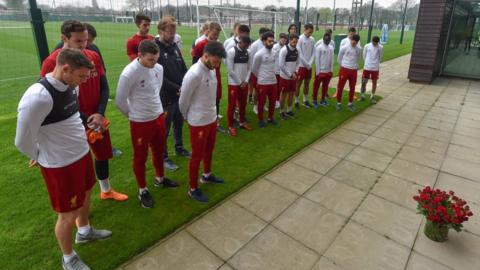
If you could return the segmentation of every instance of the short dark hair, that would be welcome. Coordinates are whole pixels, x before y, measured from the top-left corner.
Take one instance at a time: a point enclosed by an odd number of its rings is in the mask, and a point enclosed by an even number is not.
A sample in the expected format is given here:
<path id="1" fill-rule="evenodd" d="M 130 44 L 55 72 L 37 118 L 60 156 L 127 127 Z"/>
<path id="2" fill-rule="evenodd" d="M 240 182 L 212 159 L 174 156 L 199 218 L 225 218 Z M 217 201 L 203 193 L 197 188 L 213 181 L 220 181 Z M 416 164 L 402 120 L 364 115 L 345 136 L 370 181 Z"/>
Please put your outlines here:
<path id="1" fill-rule="evenodd" d="M 295 24 L 290 24 L 287 31 L 290 32 L 291 28 L 293 28 L 293 27 L 297 28 L 297 25 Z"/>
<path id="2" fill-rule="evenodd" d="M 261 27 L 259 30 L 259 35 L 261 36 L 265 33 L 270 31 L 270 29 L 265 27 Z"/>
<path id="3" fill-rule="evenodd" d="M 77 20 L 67 20 L 63 22 L 61 28 L 61 34 L 67 36 L 65 37 L 69 38 L 71 37 L 71 33 L 79 32 L 83 32 L 87 30 L 87 28 L 85 24 Z"/>
<path id="4" fill-rule="evenodd" d="M 225 58 L 226 57 L 226 53 L 223 44 L 217 41 L 209 41 L 205 47 L 204 48 L 204 52 L 202 53 L 212 56 L 219 56 L 217 57 Z"/>
<path id="5" fill-rule="evenodd" d="M 274 38 L 274 33 L 272 31 L 268 31 L 264 33 L 261 36 L 261 40 L 264 41 L 268 39 L 269 38 Z"/>
<path id="6" fill-rule="evenodd" d="M 57 55 L 56 62 L 57 65 L 63 65 L 67 64 L 73 69 L 87 68 L 91 70 L 94 68 L 93 64 L 90 59 L 81 52 L 80 50 L 76 49 L 64 48 L 66 49 L 61 49 L 60 53 Z"/>
<path id="7" fill-rule="evenodd" d="M 327 33 L 332 34 L 333 32 L 331 28 L 328 28 L 324 31 Z"/>
<path id="8" fill-rule="evenodd" d="M 219 31 L 220 33 L 221 29 L 221 25 L 219 23 L 215 22 L 211 22 L 209 25 L 209 31 Z"/>
<path id="9" fill-rule="evenodd" d="M 288 36 L 288 40 L 290 41 L 294 39 L 299 39 L 299 36 L 296 34 L 291 34 Z"/>
<path id="10" fill-rule="evenodd" d="M 238 27 L 238 31 L 244 33 L 250 33 L 250 29 L 248 25 L 242 24 Z"/>
<path id="11" fill-rule="evenodd" d="M 284 33 L 280 33 L 279 38 L 280 39 L 285 38 L 283 39 L 288 39 L 288 38 L 287 34 Z"/>
<path id="12" fill-rule="evenodd" d="M 135 23 L 136 25 L 140 25 L 142 21 L 144 21 L 151 22 L 151 18 L 145 14 L 143 13 L 137 13 L 135 17 Z"/>
<path id="13" fill-rule="evenodd" d="M 313 24 L 309 23 L 308 23 L 304 25 L 304 29 L 306 30 L 311 29 L 313 30 L 314 26 L 313 28 Z"/>
<path id="14" fill-rule="evenodd" d="M 248 36 L 240 36 L 239 39 L 239 41 L 244 43 L 251 44 L 251 38 Z"/>
<path id="15" fill-rule="evenodd" d="M 373 42 L 378 43 L 380 40 L 381 39 L 377 36 L 374 36 L 372 39 Z"/>
<path id="16" fill-rule="evenodd" d="M 349 29 L 349 33 L 350 32 L 356 33 L 356 28 L 354 27 L 350 27 Z"/>
<path id="17" fill-rule="evenodd" d="M 84 23 L 87 29 L 89 35 L 90 35 L 94 38 L 98 37 L 97 36 L 97 33 L 95 27 L 88 23 Z"/>
<path id="18" fill-rule="evenodd" d="M 144 55 L 148 53 L 154 54 L 158 54 L 159 52 L 160 51 L 158 46 L 154 41 L 145 39 L 140 42 L 138 50 L 141 54 L 142 55 Z"/>
<path id="19" fill-rule="evenodd" d="M 357 34 L 356 34 L 352 36 L 352 40 L 354 40 L 358 42 L 360 41 L 360 36 Z"/>

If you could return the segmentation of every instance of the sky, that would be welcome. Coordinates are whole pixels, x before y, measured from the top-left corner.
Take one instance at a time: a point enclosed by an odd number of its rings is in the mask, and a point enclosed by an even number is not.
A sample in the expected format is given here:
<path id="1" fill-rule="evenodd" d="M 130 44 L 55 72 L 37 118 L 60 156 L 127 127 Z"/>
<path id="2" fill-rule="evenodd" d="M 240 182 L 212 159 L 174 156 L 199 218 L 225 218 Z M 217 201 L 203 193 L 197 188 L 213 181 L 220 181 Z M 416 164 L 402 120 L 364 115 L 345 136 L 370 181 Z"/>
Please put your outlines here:
<path id="1" fill-rule="evenodd" d="M 296 0 L 274 0 L 270 1 L 246 0 L 235 0 L 237 3 L 248 4 L 255 7 L 263 7 L 268 4 L 296 7 Z M 54 2 L 58 5 L 66 3 L 73 5 L 78 5 L 82 6 L 91 4 L 91 0 L 37 0 L 38 3 L 51 4 Z M 307 1 L 309 7 L 333 7 L 334 0 L 301 0 L 301 7 L 304 8 Z M 116 9 L 125 4 L 127 0 L 97 0 L 100 6 L 109 7 L 111 2 L 115 9 Z M 351 8 L 352 0 L 336 0 L 336 8 Z M 382 6 L 388 6 L 396 0 L 376 0 L 375 2 Z M 176 2 L 176 0 L 155 0 L 159 3 L 161 2 L 163 6 L 169 1 L 173 6 Z M 201 5 L 206 5 L 209 0 L 198 0 Z M 210 0 L 210 4 L 216 4 L 220 3 L 220 0 Z M 224 3 L 228 2 L 232 4 L 234 0 L 222 0 Z M 178 0 L 180 4 L 184 3 L 188 0 Z M 196 4 L 197 0 L 191 0 L 192 4 Z"/>

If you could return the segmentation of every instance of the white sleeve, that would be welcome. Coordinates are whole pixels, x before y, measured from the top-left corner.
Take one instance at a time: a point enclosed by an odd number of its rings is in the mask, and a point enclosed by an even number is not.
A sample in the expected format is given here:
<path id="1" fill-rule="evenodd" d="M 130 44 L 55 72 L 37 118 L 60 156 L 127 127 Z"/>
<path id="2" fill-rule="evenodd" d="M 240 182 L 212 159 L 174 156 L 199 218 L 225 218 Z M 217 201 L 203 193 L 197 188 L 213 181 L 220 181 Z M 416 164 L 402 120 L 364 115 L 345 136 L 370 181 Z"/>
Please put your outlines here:
<path id="1" fill-rule="evenodd" d="M 287 55 L 287 50 L 285 47 L 281 49 L 278 56 L 278 63 L 281 71 L 286 74 L 290 78 L 292 75 L 288 70 L 286 67 L 285 61 L 286 53 Z M 287 46 L 289 45 L 284 45 Z"/>
<path id="2" fill-rule="evenodd" d="M 311 38 L 312 46 L 313 44 L 312 49 L 312 53 L 310 58 L 308 62 L 309 64 L 310 69 L 314 61 L 315 57 L 315 42 L 313 38 Z"/>
<path id="3" fill-rule="evenodd" d="M 380 51 L 379 56 L 380 54 L 379 59 L 380 57 L 379 62 L 380 63 L 382 61 L 384 52 L 384 48 L 382 47 L 380 47 Z"/>
<path id="4" fill-rule="evenodd" d="M 185 119 L 187 118 L 187 113 L 191 104 L 191 99 L 194 92 L 197 88 L 198 86 L 201 82 L 201 78 L 197 78 L 193 73 L 187 72 L 183 80 L 180 92 L 179 103 L 179 109 Z"/>
<path id="5" fill-rule="evenodd" d="M 260 68 L 261 56 L 262 58 L 261 53 L 259 53 L 257 52 L 254 57 L 252 67 L 252 73 L 254 73 L 258 78 L 258 69 Z"/>
<path id="6" fill-rule="evenodd" d="M 340 67 L 341 67 L 342 63 L 343 56 L 345 52 L 346 49 L 345 48 L 347 47 L 343 46 L 345 47 L 341 47 L 338 55 L 338 59 L 337 60 Z"/>
<path id="7" fill-rule="evenodd" d="M 38 89 L 29 89 L 22 98 L 19 104 L 18 111 L 15 145 L 21 152 L 33 160 L 37 160 L 39 151 L 37 140 L 40 127 L 43 122 L 53 108 L 53 100 L 47 90 L 43 89 L 44 90 Z"/>
<path id="8" fill-rule="evenodd" d="M 367 51 L 367 47 L 369 46 L 365 46 L 363 49 L 363 58 L 364 62 L 366 59 Z"/>
<path id="9" fill-rule="evenodd" d="M 130 92 L 132 88 L 132 80 L 130 79 L 126 76 L 122 74 L 121 73 L 119 80 L 116 93 L 115 99 L 115 103 L 117 107 L 121 112 L 123 114 L 128 118 L 129 116 L 129 109 L 128 98 L 130 94 Z"/>
<path id="10" fill-rule="evenodd" d="M 334 45 L 332 49 L 331 53 L 332 51 L 331 57 L 331 61 L 330 72 L 333 72 L 334 60 L 334 54 L 335 56 L 334 51 Z"/>
<path id="11" fill-rule="evenodd" d="M 303 43 L 300 38 L 298 46 L 299 45 L 298 47 L 297 45 L 299 54 L 300 62 L 303 66 L 304 66 L 308 67 L 308 63 L 303 54 Z"/>
<path id="12" fill-rule="evenodd" d="M 315 59 L 315 63 L 316 75 L 318 75 L 320 71 L 320 62 L 321 48 L 317 47 L 316 46 L 314 51 Z"/>
<path id="13" fill-rule="evenodd" d="M 234 65 L 235 49 L 233 48 L 227 52 L 226 64 L 229 76 L 232 78 L 235 84 L 241 84 L 240 80 L 237 75 L 234 71 Z"/>
<path id="14" fill-rule="evenodd" d="M 245 79 L 245 83 L 246 82 L 248 83 L 250 79 L 251 73 L 251 66 L 252 60 L 249 54 L 248 66 L 247 64 L 248 68 L 247 71 L 247 75 Z"/>

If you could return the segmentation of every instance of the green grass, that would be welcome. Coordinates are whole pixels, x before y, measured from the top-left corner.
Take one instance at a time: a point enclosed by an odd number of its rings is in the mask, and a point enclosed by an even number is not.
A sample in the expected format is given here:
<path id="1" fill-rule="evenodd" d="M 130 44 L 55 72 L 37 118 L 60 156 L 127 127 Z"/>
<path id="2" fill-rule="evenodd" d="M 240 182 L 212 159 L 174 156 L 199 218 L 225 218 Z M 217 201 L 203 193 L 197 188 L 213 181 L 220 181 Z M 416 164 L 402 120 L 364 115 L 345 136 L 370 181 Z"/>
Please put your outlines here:
<path id="1" fill-rule="evenodd" d="M 92 203 L 92 224 L 98 227 L 111 229 L 114 233 L 111 239 L 83 246 L 75 246 L 75 250 L 95 269 L 111 269 L 133 257 L 193 218 L 258 177 L 354 115 L 347 111 L 339 113 L 332 107 L 316 110 L 301 110 L 296 120 L 282 121 L 279 128 L 269 127 L 263 130 L 256 129 L 251 132 L 240 131 L 237 139 L 218 134 L 213 164 L 214 172 L 227 180 L 225 185 L 202 187 L 211 200 L 203 206 L 186 198 L 187 176 L 187 159 L 172 157 L 181 169 L 174 173 L 166 172 L 167 176 L 179 181 L 182 186 L 177 190 L 157 190 L 149 183 L 156 205 L 154 209 L 149 210 L 140 208 L 136 197 L 137 189 L 131 166 L 131 149 L 128 122 L 111 103 L 106 114 L 112 122 L 111 129 L 113 145 L 125 152 L 122 156 L 111 161 L 111 182 L 115 189 L 128 193 L 131 198 L 126 203 L 102 202 L 98 199 L 98 187 L 94 188 Z M 16 106 L 23 92 L 35 79 L 38 69 L 30 31 L 0 29 L 0 49 L 2 62 L 0 76 L 0 160 L 3 169 L 0 178 L 0 221 L 0 255 L 1 269 L 59 269 L 60 255 L 53 231 L 56 216 L 51 210 L 46 190 L 38 170 L 27 168 L 27 159 L 16 150 L 13 144 L 16 120 Z M 124 41 L 135 29 L 129 25 L 95 24 L 99 33 L 98 46 L 102 49 L 113 95 L 118 76 L 127 61 L 124 51 Z M 404 46 L 397 45 L 395 33 L 391 33 L 391 43 L 385 47 L 385 60 L 409 53 L 413 34 L 408 32 Z M 51 48 L 58 38 L 59 23 L 48 23 L 46 27 Z M 195 35 L 194 29 L 179 28 L 187 48 Z M 249 105 L 248 116 L 254 128 L 257 123 Z M 185 146 L 190 150 L 188 130 L 184 129 Z M 3 78 L 32 76 L 25 79 L 2 81 Z M 151 180 L 154 175 L 149 161 L 147 174 Z M 226 98 L 223 98 L 221 108 L 225 116 Z M 367 107 L 367 103 L 357 103 L 361 111 Z M 185 48 L 186 62 L 191 61 Z M 316 31 L 315 38 L 321 34 Z"/>

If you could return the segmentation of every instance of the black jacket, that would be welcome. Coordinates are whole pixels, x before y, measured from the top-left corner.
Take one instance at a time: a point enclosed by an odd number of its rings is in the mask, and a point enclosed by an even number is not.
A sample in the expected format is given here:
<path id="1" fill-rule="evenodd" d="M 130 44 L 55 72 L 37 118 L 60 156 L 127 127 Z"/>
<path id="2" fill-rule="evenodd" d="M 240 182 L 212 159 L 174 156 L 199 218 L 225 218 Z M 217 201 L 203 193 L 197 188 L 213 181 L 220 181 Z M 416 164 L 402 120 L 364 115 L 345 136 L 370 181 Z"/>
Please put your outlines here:
<path id="1" fill-rule="evenodd" d="M 158 63 L 163 66 L 164 72 L 163 80 L 163 84 L 160 93 L 161 100 L 164 107 L 172 104 L 178 102 L 179 98 L 179 91 L 181 87 L 183 79 L 187 71 L 187 68 L 183 58 L 181 52 L 176 43 L 172 43 L 171 45 L 163 43 L 157 38 L 155 41 L 160 49 L 160 55 L 158 59 Z"/>

